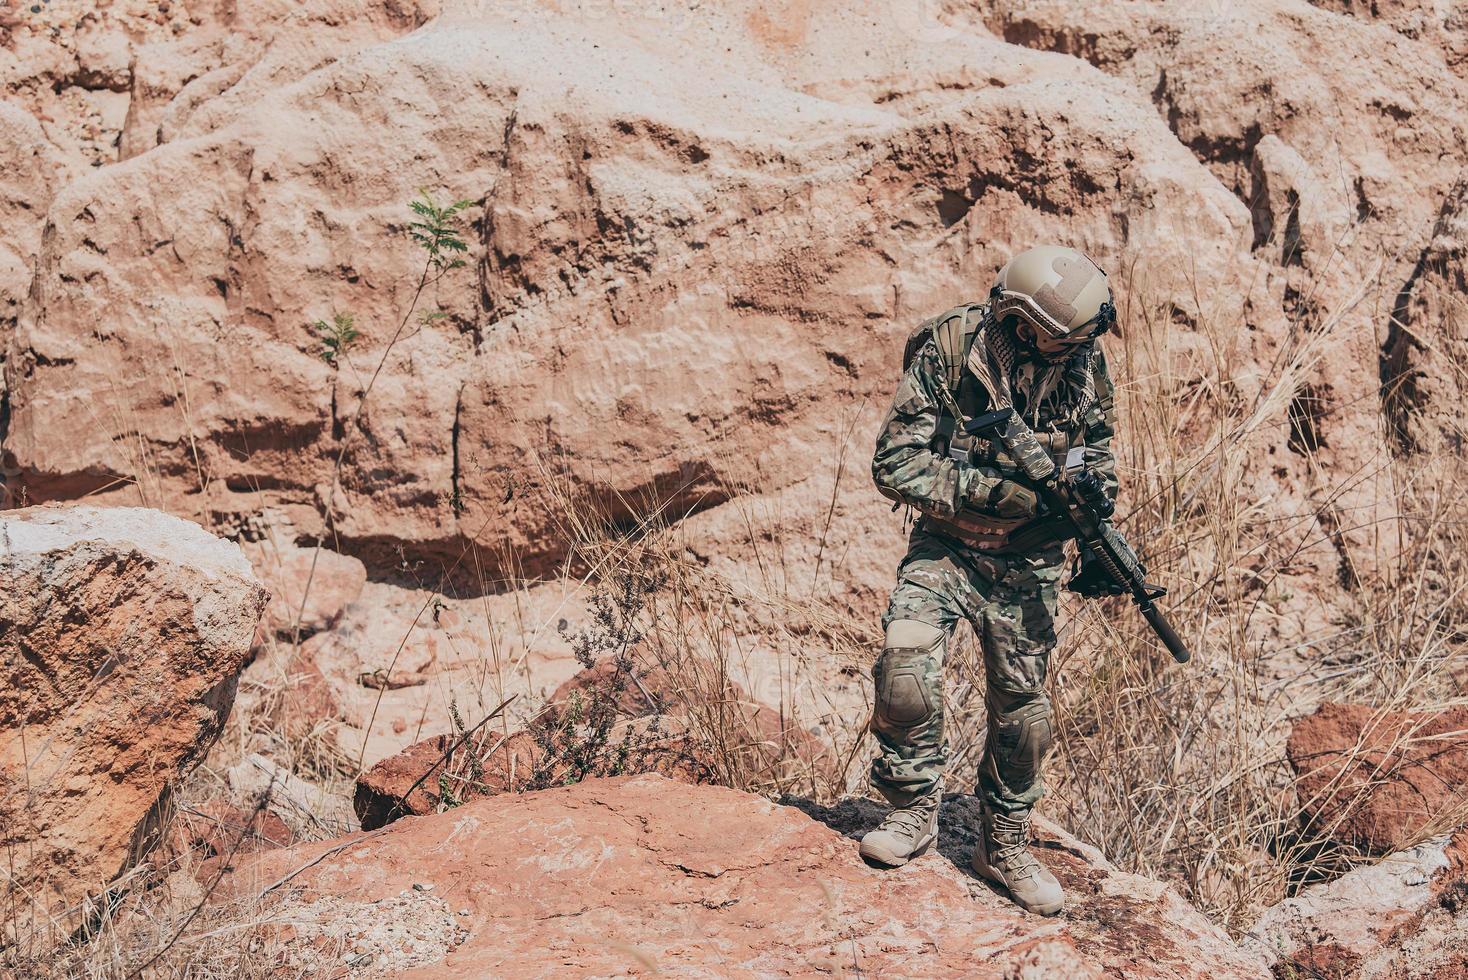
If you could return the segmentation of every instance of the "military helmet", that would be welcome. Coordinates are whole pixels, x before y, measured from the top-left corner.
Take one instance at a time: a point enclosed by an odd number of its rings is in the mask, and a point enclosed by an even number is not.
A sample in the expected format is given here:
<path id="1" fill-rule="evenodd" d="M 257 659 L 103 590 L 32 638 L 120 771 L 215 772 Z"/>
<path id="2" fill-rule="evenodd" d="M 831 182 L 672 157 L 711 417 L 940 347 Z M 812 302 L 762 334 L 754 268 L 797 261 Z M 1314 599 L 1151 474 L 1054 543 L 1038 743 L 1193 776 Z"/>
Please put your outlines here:
<path id="1" fill-rule="evenodd" d="M 1115 307 L 1105 272 L 1080 251 L 1065 246 L 1043 245 L 1018 253 L 1001 269 L 990 293 L 991 311 L 999 322 L 1013 317 L 1017 340 L 1051 359 L 1069 355 L 1109 329 L 1115 323 Z"/>

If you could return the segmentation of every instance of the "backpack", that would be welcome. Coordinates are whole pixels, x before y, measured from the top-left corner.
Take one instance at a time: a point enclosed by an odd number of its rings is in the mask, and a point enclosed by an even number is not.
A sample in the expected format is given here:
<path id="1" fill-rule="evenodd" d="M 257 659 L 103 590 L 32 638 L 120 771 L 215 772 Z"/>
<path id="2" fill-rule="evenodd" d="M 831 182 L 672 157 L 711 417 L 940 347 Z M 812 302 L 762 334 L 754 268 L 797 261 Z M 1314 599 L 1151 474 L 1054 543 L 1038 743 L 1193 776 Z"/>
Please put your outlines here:
<path id="1" fill-rule="evenodd" d="M 959 390 L 968 350 L 984 316 L 985 304 L 964 304 L 923 322 L 907 339 L 903 357 L 903 371 L 907 370 L 918 353 L 930 338 L 936 342 L 948 391 L 956 394 Z"/>

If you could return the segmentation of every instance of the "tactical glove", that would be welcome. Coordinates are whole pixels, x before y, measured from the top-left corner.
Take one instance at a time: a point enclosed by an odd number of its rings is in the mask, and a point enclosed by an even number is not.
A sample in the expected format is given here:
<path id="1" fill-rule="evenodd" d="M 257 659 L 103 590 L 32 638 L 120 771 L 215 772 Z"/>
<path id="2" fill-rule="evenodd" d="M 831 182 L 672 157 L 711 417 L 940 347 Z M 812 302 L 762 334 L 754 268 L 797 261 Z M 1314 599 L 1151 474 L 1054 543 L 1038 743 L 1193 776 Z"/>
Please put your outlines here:
<path id="1" fill-rule="evenodd" d="M 1108 574 L 1101 563 L 1091 556 L 1090 552 L 1083 548 L 1072 568 L 1072 574 L 1068 584 L 1069 591 L 1090 598 L 1105 596 L 1118 596 L 1124 594 L 1125 589 Z"/>
<path id="2" fill-rule="evenodd" d="M 1010 519 L 1031 518 L 1038 516 L 1038 498 L 1032 490 L 1022 484 L 1008 480 L 1000 480 L 992 487 L 982 508 L 998 517 Z"/>

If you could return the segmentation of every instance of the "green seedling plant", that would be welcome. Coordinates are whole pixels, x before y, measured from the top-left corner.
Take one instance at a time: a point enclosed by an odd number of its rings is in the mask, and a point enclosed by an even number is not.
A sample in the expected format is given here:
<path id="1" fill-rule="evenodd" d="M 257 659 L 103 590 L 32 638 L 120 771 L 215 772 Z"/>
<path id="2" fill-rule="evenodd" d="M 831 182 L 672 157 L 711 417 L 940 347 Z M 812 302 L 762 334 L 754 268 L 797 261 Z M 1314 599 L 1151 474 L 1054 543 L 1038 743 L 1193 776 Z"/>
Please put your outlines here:
<path id="1" fill-rule="evenodd" d="M 316 320 L 313 326 L 323 345 L 320 355 L 326 362 L 334 367 L 338 366 L 339 360 L 344 359 L 361 335 L 355 326 L 355 319 L 353 314 L 338 312 L 333 314 L 330 324 L 324 320 Z"/>

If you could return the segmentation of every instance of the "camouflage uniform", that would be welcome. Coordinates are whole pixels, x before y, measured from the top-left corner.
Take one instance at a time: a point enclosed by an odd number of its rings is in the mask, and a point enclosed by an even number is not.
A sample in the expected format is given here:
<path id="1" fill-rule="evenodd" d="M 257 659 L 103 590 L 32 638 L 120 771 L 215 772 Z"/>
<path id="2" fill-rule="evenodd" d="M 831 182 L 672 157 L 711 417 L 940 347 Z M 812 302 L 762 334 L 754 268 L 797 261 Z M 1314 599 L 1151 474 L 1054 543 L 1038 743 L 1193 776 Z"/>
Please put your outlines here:
<path id="1" fill-rule="evenodd" d="M 943 650 L 959 618 L 971 623 L 983 647 L 989 728 L 976 791 L 994 811 L 1006 813 L 1027 810 L 1043 795 L 1042 764 L 1051 743 L 1050 705 L 1044 690 L 1048 660 L 1056 641 L 1054 617 L 1065 552 L 1054 525 L 1042 518 L 1000 519 L 981 504 L 999 482 L 1018 473 L 1004 450 L 955 431 L 953 407 L 970 419 L 988 410 L 989 395 L 968 370 L 963 371 L 956 392 L 948 382 L 955 374 L 931 334 L 911 358 L 877 442 L 872 471 L 880 492 L 920 512 L 882 626 L 904 619 L 938 628 L 943 636 L 930 647 L 886 647 L 873 669 L 877 703 L 869 726 L 881 746 L 871 770 L 872 783 L 895 806 L 904 806 L 940 787 L 947 758 L 942 701 Z M 1014 403 L 1058 458 L 1079 445 L 1114 497 L 1112 387 L 1098 345 L 1081 366 L 1094 387 L 1084 412 L 1077 412 L 1072 388 L 1063 389 L 1034 407 L 1025 403 L 1036 368 L 1024 363 L 1014 365 Z M 935 320 L 961 330 L 966 351 L 987 318 L 985 306 L 960 307 Z"/>

